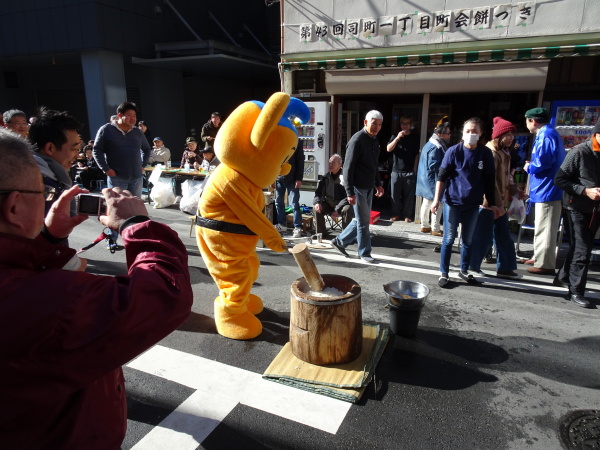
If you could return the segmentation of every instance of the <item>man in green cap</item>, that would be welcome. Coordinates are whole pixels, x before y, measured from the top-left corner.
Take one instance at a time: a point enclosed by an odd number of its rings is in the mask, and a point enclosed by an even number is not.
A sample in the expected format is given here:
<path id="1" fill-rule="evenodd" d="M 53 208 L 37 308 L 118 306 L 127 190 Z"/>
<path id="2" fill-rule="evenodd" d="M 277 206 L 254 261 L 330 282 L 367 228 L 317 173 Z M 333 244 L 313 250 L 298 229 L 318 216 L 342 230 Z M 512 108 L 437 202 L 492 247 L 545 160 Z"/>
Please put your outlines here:
<path id="1" fill-rule="evenodd" d="M 566 155 L 562 139 L 555 129 L 549 125 L 550 119 L 548 111 L 543 108 L 532 108 L 525 113 L 526 125 L 530 132 L 536 134 L 532 149 L 531 160 L 525 164 L 524 169 L 529 175 L 530 193 L 530 202 L 535 203 L 535 215 L 534 254 L 533 259 L 526 262 L 534 265 L 527 270 L 532 274 L 555 275 L 557 237 L 561 211 L 562 191 L 554 185 L 554 178 L 560 167 Z"/>

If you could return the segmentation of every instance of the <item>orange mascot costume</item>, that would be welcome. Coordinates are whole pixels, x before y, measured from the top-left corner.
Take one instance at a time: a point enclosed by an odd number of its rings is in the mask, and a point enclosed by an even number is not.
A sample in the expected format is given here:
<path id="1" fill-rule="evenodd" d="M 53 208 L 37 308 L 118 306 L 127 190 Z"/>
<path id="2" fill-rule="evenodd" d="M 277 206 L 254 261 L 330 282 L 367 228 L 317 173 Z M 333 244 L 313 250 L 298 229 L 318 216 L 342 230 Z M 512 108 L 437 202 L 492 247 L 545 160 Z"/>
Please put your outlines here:
<path id="1" fill-rule="evenodd" d="M 254 316 L 263 310 L 263 303 L 260 297 L 250 293 L 253 284 L 257 278 L 260 262 L 255 250 L 260 237 L 271 250 L 278 252 L 287 252 L 287 245 L 273 225 L 262 212 L 264 205 L 263 189 L 271 185 L 280 174 L 285 175 L 291 168 L 287 162 L 294 152 L 299 138 L 289 116 L 293 116 L 306 123 L 311 115 L 303 102 L 284 93 L 274 93 L 265 104 L 255 101 L 245 102 L 234 110 L 221 127 L 214 143 L 215 154 L 221 162 L 210 176 L 199 200 L 196 224 L 197 244 L 207 268 L 219 288 L 219 296 L 215 299 L 214 310 L 216 327 L 219 334 L 232 339 L 251 339 L 262 333 L 262 323 Z"/>

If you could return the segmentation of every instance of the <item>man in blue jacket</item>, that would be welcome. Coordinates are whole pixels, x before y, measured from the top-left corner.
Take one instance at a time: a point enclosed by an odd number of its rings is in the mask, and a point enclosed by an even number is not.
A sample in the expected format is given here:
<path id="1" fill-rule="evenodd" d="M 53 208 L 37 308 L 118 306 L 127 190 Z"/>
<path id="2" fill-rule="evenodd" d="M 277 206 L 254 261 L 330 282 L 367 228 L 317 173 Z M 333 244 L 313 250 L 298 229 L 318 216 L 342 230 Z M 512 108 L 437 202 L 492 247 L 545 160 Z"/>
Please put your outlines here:
<path id="1" fill-rule="evenodd" d="M 105 124 L 98 131 L 94 143 L 93 155 L 100 168 L 107 176 L 107 182 L 108 188 L 118 187 L 129 192 L 138 197 L 142 195 L 143 168 L 147 165 L 151 152 L 151 148 L 143 132 L 135 126 L 137 122 L 137 108 L 135 104 L 130 102 L 124 102 L 118 106 L 117 111 L 118 121 Z M 116 247 L 116 241 L 118 233 L 112 232 L 113 241 L 109 245 L 113 251 Z"/>
<path id="2" fill-rule="evenodd" d="M 529 174 L 530 193 L 530 202 L 535 203 L 535 215 L 534 254 L 533 259 L 526 262 L 534 265 L 527 270 L 532 274 L 555 275 L 557 237 L 561 211 L 562 192 L 554 183 L 554 178 L 560 167 L 566 155 L 561 136 L 549 124 L 550 118 L 547 110 L 543 108 L 532 108 L 525 113 L 526 125 L 530 132 L 536 135 L 532 149 L 531 161 L 527 162 L 523 169 Z"/>

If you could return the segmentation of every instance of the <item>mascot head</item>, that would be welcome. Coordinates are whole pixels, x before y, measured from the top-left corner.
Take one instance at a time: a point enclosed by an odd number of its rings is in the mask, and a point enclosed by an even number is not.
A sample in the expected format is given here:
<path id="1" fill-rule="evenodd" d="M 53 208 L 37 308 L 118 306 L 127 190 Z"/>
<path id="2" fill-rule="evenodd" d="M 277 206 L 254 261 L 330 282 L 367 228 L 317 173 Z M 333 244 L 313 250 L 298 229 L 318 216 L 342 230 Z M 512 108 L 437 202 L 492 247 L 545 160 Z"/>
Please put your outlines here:
<path id="1" fill-rule="evenodd" d="M 286 163 L 295 151 L 298 141 L 298 137 L 293 120 L 305 123 L 310 119 L 310 113 L 308 107 L 300 100 L 280 92 L 272 95 L 266 103 L 255 101 L 246 102 L 236 108 L 223 124 L 218 132 L 214 145 L 215 153 L 221 162 L 243 174 L 256 185 L 262 188 L 266 188 L 274 182 L 278 175 L 285 175 L 290 171 L 290 165 Z"/>

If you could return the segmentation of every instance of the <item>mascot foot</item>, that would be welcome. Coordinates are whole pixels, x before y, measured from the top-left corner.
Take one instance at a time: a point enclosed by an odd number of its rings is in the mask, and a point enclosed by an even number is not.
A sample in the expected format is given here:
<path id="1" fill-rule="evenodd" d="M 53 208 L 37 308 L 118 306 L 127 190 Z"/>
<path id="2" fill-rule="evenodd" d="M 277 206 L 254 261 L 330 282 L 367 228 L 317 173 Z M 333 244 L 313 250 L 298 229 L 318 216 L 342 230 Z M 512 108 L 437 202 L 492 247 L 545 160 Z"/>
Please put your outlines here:
<path id="1" fill-rule="evenodd" d="M 247 305 L 248 311 L 254 315 L 260 314 L 263 310 L 263 303 L 261 299 L 261 298 L 256 295 L 252 294 L 249 295 L 249 300 Z"/>
<path id="2" fill-rule="evenodd" d="M 262 330 L 262 323 L 253 314 L 247 311 L 240 314 L 235 314 L 227 312 L 220 302 L 215 302 L 215 320 L 217 331 L 221 335 L 230 339 L 245 340 L 254 338 L 261 334 Z"/>

